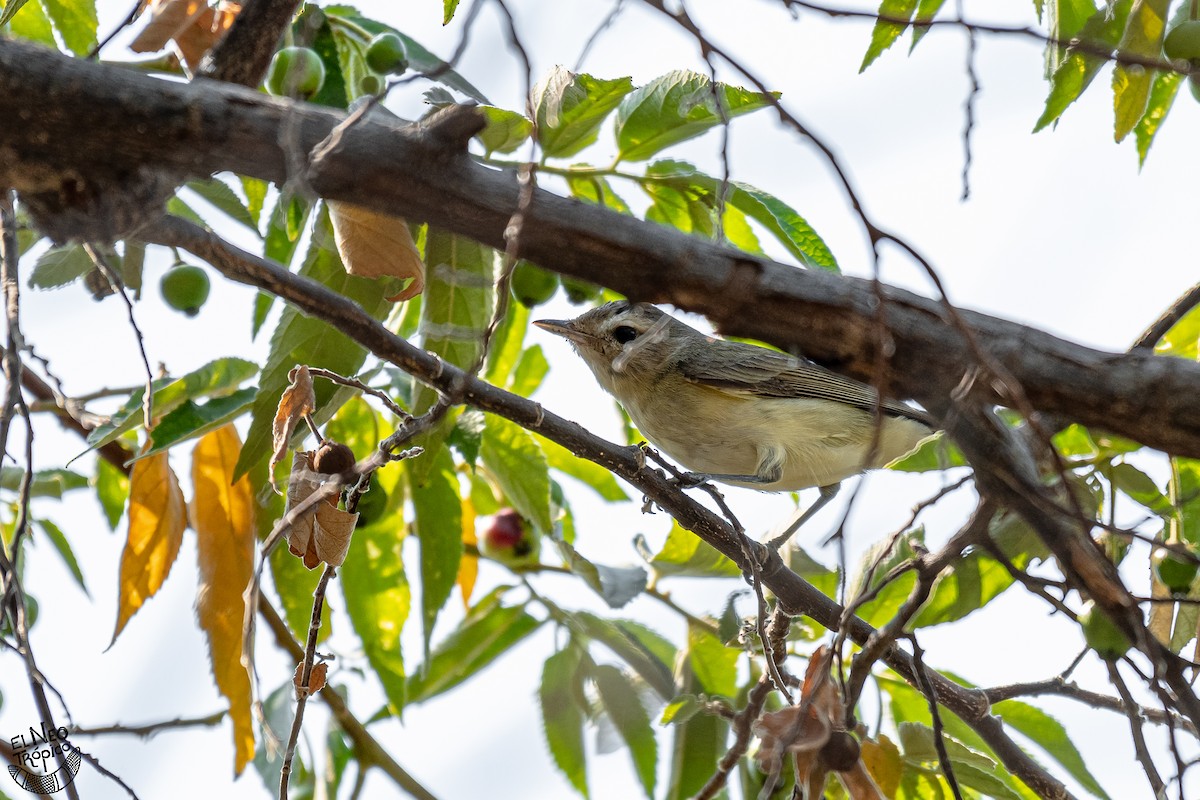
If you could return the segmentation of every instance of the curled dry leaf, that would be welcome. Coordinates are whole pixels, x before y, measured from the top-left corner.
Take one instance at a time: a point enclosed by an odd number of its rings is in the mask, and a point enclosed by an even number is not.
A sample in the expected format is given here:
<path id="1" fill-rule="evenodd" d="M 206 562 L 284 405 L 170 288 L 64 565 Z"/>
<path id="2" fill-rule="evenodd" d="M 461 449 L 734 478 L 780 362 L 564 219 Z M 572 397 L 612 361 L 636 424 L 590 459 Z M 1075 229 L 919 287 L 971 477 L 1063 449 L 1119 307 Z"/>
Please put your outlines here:
<path id="1" fill-rule="evenodd" d="M 240 3 L 223 0 L 212 6 L 205 0 L 152 0 L 150 6 L 150 22 L 129 45 L 132 51 L 142 53 L 160 51 L 172 40 L 190 70 L 195 71 L 199 66 L 202 59 L 212 48 L 230 26 L 241 9 Z"/>
<path id="2" fill-rule="evenodd" d="M 421 259 L 406 222 L 400 218 L 383 214 L 361 207 L 337 201 L 327 201 L 337 249 L 347 272 L 352 275 L 371 278 L 390 276 L 403 279 L 412 278 L 411 282 L 399 293 L 386 299 L 391 302 L 401 302 L 412 298 L 423 292 L 425 277 L 425 266 Z"/>
<path id="3" fill-rule="evenodd" d="M 325 687 L 327 681 L 328 663 L 321 662 L 313 665 L 309 678 L 307 690 L 308 694 L 313 694 L 320 691 Z M 302 662 L 297 665 L 293 678 L 293 684 L 299 692 L 301 686 L 304 663 Z"/>
<path id="4" fill-rule="evenodd" d="M 304 451 L 295 453 L 287 491 L 286 513 L 298 507 L 317 492 L 330 492 L 326 498 L 316 501 L 302 514 L 295 519 L 288 530 L 287 539 L 290 552 L 303 559 L 305 566 L 310 570 L 324 562 L 338 567 L 344 562 L 359 515 L 337 508 L 338 493 L 336 480 L 326 486 L 326 476 L 315 471 L 313 463 L 314 451 Z"/>
<path id="5" fill-rule="evenodd" d="M 280 493 L 274 478 L 274 469 L 283 459 L 295 427 L 304 416 L 314 411 L 316 402 L 312 379 L 307 366 L 302 365 L 291 370 L 288 375 L 290 384 L 281 396 L 272 425 L 273 453 L 268 472 L 271 485 L 276 492 Z"/>

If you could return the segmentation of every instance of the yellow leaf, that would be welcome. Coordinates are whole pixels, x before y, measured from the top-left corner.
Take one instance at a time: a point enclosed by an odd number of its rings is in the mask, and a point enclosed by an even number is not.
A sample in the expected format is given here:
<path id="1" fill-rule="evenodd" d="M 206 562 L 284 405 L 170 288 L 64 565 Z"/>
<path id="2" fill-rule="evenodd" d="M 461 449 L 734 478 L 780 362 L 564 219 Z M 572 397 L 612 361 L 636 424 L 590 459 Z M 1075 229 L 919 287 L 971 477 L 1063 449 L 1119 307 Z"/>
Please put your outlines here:
<path id="1" fill-rule="evenodd" d="M 213 673 L 218 689 L 229 700 L 235 749 L 235 775 L 240 774 L 255 752 L 251 710 L 252 699 L 250 675 L 242 659 L 243 645 L 244 593 L 252 577 L 254 556 L 254 498 L 249 476 L 230 484 L 242 445 L 233 425 L 227 425 L 202 437 L 193 452 L 192 475 L 194 494 L 191 510 L 193 527 L 196 531 L 199 568 L 199 585 L 196 606 L 198 620 L 207 637 Z"/>
<path id="2" fill-rule="evenodd" d="M 413 279 L 399 294 L 386 298 L 391 302 L 405 301 L 421 293 L 424 287 L 425 268 L 407 225 L 403 219 L 342 202 L 327 201 L 334 232 L 335 244 L 348 274 L 377 279 L 385 276 Z"/>
<path id="3" fill-rule="evenodd" d="M 178 554 L 186 524 L 186 505 L 176 477 L 170 467 L 167 453 L 163 452 L 134 462 L 130 478 L 129 525 L 127 539 L 122 555 L 120 568 L 118 616 L 113 636 L 113 643 L 129 620 L 163 585 Z"/>
<path id="4" fill-rule="evenodd" d="M 468 611 L 470 608 L 470 600 L 476 580 L 478 571 L 478 557 L 464 551 L 460 561 L 456 582 L 460 589 L 464 606 Z M 462 503 L 462 540 L 465 545 L 477 546 L 477 538 L 475 529 L 476 513 L 473 502 L 467 497 Z"/>

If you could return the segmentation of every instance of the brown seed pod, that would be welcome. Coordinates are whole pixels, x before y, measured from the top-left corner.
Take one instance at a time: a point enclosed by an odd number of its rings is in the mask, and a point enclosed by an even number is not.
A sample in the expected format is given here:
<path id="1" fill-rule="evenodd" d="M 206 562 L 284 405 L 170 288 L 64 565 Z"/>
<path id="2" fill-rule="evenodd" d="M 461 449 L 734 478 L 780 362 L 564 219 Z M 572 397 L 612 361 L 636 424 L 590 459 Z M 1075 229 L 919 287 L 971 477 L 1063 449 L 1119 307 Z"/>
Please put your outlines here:
<path id="1" fill-rule="evenodd" d="M 342 474 L 353 468 L 357 460 L 354 454 L 346 444 L 327 439 L 322 441 L 320 448 L 316 451 L 312 462 L 314 471 L 323 474 Z"/>
<path id="2" fill-rule="evenodd" d="M 839 772 L 844 772 L 852 769 L 859 759 L 861 750 L 858 740 L 852 735 L 845 731 L 833 731 L 829 739 L 821 749 L 818 756 L 821 763 L 831 770 Z"/>

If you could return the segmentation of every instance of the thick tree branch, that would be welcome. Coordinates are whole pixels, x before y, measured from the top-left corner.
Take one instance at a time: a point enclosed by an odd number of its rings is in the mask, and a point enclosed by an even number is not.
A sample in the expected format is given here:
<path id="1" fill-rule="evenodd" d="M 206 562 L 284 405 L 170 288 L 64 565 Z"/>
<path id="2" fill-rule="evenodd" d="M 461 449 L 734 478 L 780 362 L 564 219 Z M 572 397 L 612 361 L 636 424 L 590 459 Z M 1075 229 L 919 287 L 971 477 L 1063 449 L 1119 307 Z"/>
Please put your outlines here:
<path id="1" fill-rule="evenodd" d="M 122 184 L 113 177 L 154 169 L 164 174 L 209 175 L 223 169 L 284 183 L 294 158 L 280 141 L 292 142 L 305 154 L 326 140 L 344 116 L 331 110 L 268 98 L 248 90 L 200 81 L 181 85 L 114 68 L 75 60 L 24 43 L 0 40 L 0 117 L 21 122 L 0 127 L 0 183 L 63 199 L 64 214 L 38 222 L 54 235 L 122 234 L 143 220 L 128 207 L 138 198 L 125 198 L 116 210 L 104 199 Z M 599 282 L 637 299 L 669 303 L 708 315 L 723 332 L 758 338 L 804 353 L 863 381 L 875 378 L 878 352 L 876 293 L 869 282 L 785 265 L 747 256 L 668 229 L 536 190 L 527 212 L 518 253 L 558 271 Z M 1190 399 L 1200 394 L 1200 366 L 1177 359 L 1156 358 L 1146 353 L 1109 354 L 1072 344 L 1039 331 L 982 314 L 961 312 L 977 339 L 1021 384 L 1032 407 L 1118 433 L 1171 453 L 1200 457 L 1200 408 Z M 302 177 L 318 194 L 429 222 L 502 249 L 505 229 L 518 206 L 519 189 L 515 173 L 485 168 L 440 140 L 437 125 L 406 129 L 391 121 L 370 116 L 340 131 L 336 147 L 326 148 L 316 172 Z M 937 302 L 901 290 L 885 288 L 890 393 L 913 397 L 932 407 L 948 395 L 978 359 Z"/>
<path id="2" fill-rule="evenodd" d="M 777 554 L 756 546 L 763 563 L 753 566 L 745 543 L 723 518 L 694 501 L 657 470 L 645 469 L 639 448 L 617 446 L 542 408 L 540 404 L 484 382 L 397 337 L 350 300 L 321 285 L 235 247 L 194 224 L 175 217 L 167 217 L 139 231 L 144 241 L 182 248 L 212 264 L 228 278 L 277 294 L 305 313 L 327 321 L 379 357 L 397 366 L 455 400 L 503 416 L 556 442 L 617 474 L 671 514 L 682 526 L 696 533 L 748 572 L 757 568 L 763 586 L 770 588 L 789 615 L 806 614 L 827 629 L 838 630 L 843 608 L 786 567 Z M 939 701 L 969 724 L 989 744 L 1008 769 L 1044 798 L 1067 798 L 1071 796 L 1063 785 L 1025 754 L 1004 730 L 1001 721 L 989 714 L 985 695 L 958 685 L 935 672 L 927 673 Z M 892 644 L 881 659 L 915 686 L 917 678 L 912 656 Z M 855 616 L 846 623 L 849 637 L 861 646 L 876 630 Z"/>

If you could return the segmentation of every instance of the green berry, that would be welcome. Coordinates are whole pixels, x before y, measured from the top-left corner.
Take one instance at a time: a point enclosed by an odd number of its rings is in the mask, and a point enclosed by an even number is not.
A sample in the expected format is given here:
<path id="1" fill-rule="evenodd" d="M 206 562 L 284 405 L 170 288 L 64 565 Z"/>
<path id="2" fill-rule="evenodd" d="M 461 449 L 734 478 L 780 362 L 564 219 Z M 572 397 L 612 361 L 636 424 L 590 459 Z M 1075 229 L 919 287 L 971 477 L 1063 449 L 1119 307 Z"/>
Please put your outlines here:
<path id="1" fill-rule="evenodd" d="M 386 81 L 380 76 L 373 73 L 367 73 L 360 77 L 358 83 L 358 89 L 361 96 L 376 96 L 382 94 L 386 86 Z"/>
<path id="2" fill-rule="evenodd" d="M 1171 592 L 1186 595 L 1197 575 L 1199 565 L 1194 557 L 1189 559 L 1165 548 L 1157 548 L 1151 556 L 1151 562 L 1155 573 L 1161 583 Z"/>
<path id="3" fill-rule="evenodd" d="M 1170 30 L 1166 35 L 1163 42 L 1163 55 L 1171 61 L 1200 59 L 1200 20 L 1185 20 Z"/>
<path id="4" fill-rule="evenodd" d="M 387 493 L 376 481 L 372 481 L 370 489 L 360 497 L 356 509 L 359 516 L 357 527 L 363 527 L 382 519 L 387 509 L 389 499 Z"/>
<path id="5" fill-rule="evenodd" d="M 168 270 L 163 276 L 160 283 L 160 291 L 166 303 L 174 309 L 181 311 L 190 317 L 196 315 L 207 300 L 210 289 L 210 280 L 205 270 L 194 265 L 180 264 Z"/>
<path id="6" fill-rule="evenodd" d="M 286 47 L 277 52 L 271 62 L 266 83 L 268 91 L 273 95 L 311 97 L 320 91 L 325 79 L 325 66 L 319 54 L 310 48 L 300 47 Z"/>
<path id="7" fill-rule="evenodd" d="M 1086 643 L 1103 658 L 1110 661 L 1115 661 L 1125 654 L 1133 644 L 1123 631 L 1100 609 L 1095 606 L 1093 602 L 1088 601 L 1079 615 L 1079 622 L 1082 627 Z"/>
<path id="8" fill-rule="evenodd" d="M 401 74 L 407 70 L 408 66 L 406 47 L 401 37 L 394 33 L 386 32 L 375 36 L 368 45 L 365 55 L 366 64 L 374 71 L 381 74 Z"/>
<path id="9" fill-rule="evenodd" d="M 597 301 L 601 294 L 601 286 L 579 278 L 563 275 L 560 280 L 568 301 L 576 306 Z"/>
<path id="10" fill-rule="evenodd" d="M 513 297 L 527 307 L 532 308 L 549 300 L 554 294 L 559 284 L 558 274 L 543 269 L 528 261 L 522 260 L 515 265 L 511 277 L 510 289 Z"/>

